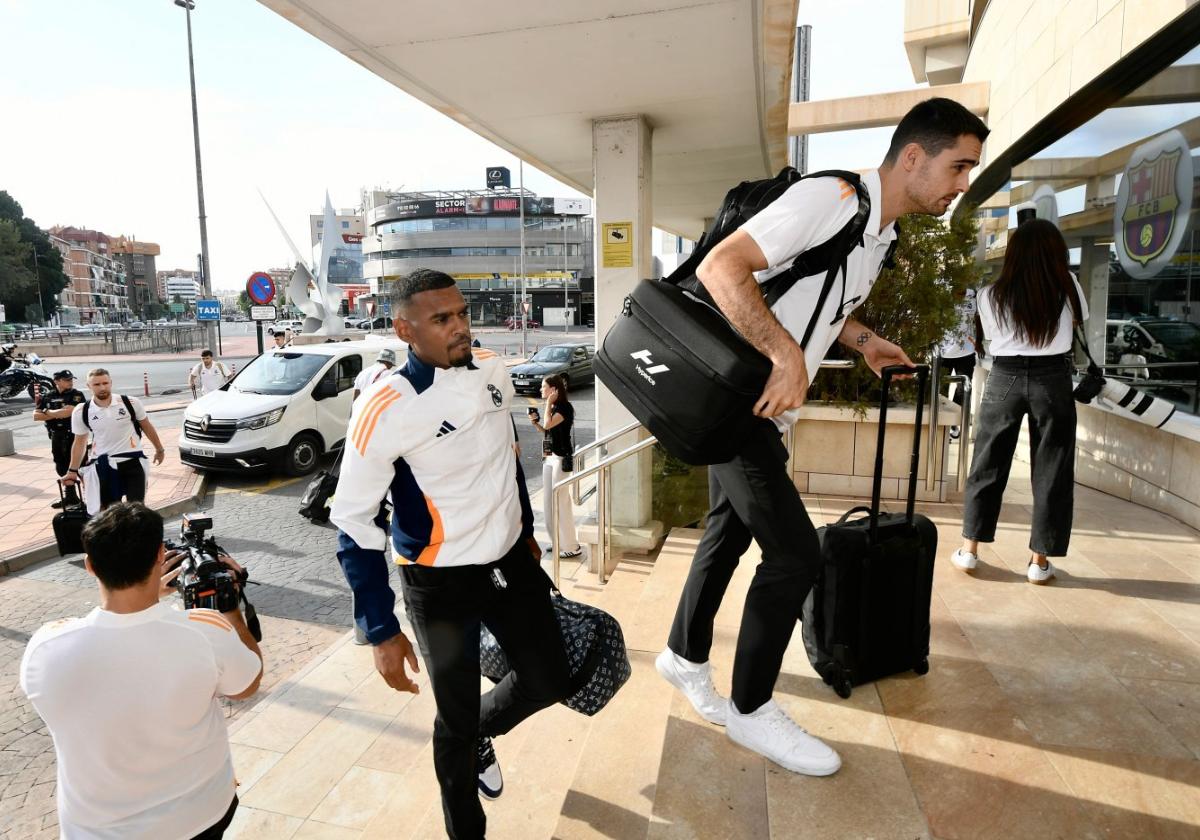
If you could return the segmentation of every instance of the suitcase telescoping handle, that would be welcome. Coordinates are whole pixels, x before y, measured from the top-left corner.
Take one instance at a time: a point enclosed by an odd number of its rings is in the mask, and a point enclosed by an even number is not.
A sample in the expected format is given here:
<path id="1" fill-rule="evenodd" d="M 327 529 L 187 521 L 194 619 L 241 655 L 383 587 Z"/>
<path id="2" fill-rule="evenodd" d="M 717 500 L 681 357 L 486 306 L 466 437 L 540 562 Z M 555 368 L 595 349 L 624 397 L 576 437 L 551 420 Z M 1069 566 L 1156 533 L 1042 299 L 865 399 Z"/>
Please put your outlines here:
<path id="1" fill-rule="evenodd" d="M 872 542 L 876 540 L 882 481 L 888 400 L 892 378 L 897 375 L 916 374 L 918 388 L 906 507 L 906 521 L 911 526 L 913 522 L 923 411 L 929 374 L 929 365 L 917 365 L 913 367 L 896 365 L 883 368 L 882 375 L 882 394 L 879 417 L 879 426 L 870 511 L 869 537 Z"/>

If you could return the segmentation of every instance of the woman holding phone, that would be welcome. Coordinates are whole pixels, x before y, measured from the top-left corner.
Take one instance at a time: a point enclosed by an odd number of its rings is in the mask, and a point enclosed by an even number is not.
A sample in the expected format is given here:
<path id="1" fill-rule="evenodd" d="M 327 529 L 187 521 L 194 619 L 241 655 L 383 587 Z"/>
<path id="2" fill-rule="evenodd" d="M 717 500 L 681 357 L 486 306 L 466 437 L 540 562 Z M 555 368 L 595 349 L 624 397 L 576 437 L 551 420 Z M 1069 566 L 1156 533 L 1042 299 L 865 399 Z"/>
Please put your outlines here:
<path id="1" fill-rule="evenodd" d="M 583 551 L 578 542 L 569 491 L 565 488 L 559 491 L 556 506 L 553 488 L 573 467 L 573 435 L 574 409 L 568 398 L 568 386 L 562 376 L 555 374 L 544 378 L 541 389 L 541 395 L 545 401 L 545 423 L 537 408 L 529 408 L 529 416 L 534 427 L 543 434 L 543 492 L 544 514 L 547 532 L 552 534 L 557 521 L 561 559 L 578 557 Z M 555 517 L 558 510 L 564 514 L 560 517 Z"/>

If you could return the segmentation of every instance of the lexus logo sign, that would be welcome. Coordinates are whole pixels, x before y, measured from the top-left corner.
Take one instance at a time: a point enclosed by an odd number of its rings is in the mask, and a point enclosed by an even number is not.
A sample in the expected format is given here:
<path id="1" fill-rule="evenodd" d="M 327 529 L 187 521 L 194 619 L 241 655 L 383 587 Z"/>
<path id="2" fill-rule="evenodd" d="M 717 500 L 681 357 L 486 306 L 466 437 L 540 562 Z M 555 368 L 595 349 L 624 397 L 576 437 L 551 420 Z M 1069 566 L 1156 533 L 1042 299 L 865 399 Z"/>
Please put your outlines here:
<path id="1" fill-rule="evenodd" d="M 498 187 L 503 187 L 507 188 L 511 186 L 511 177 L 509 169 L 505 167 L 489 167 L 486 171 L 486 184 L 489 189 L 494 189 Z"/>

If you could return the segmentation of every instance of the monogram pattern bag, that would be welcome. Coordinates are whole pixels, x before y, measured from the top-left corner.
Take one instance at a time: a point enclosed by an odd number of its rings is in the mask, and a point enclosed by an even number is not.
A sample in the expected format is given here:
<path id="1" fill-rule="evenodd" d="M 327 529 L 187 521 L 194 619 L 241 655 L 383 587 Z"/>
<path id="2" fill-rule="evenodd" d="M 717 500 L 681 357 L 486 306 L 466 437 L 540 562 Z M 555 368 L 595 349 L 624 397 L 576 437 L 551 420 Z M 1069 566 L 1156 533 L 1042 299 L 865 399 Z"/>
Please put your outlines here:
<path id="1" fill-rule="evenodd" d="M 619 622 L 603 610 L 567 599 L 551 585 L 551 599 L 566 650 L 573 692 L 562 704 L 575 711 L 591 717 L 606 705 L 631 675 L 631 667 Z M 480 649 L 481 672 L 494 683 L 498 683 L 511 669 L 506 656 L 493 634 L 484 624 L 481 628 Z"/>

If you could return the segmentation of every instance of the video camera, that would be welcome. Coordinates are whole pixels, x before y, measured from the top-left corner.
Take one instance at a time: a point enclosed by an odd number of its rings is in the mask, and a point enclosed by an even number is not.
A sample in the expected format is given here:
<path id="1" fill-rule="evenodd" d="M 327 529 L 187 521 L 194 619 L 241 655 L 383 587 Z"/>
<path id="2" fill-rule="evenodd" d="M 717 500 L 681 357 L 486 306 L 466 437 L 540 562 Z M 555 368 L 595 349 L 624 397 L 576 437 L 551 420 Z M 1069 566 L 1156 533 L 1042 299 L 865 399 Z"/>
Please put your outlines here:
<path id="1" fill-rule="evenodd" d="M 182 551 L 185 555 L 180 562 L 181 570 L 174 583 L 183 598 L 185 609 L 203 608 L 226 612 L 236 609 L 242 597 L 241 591 L 248 580 L 248 573 L 235 571 L 218 558 L 225 552 L 207 532 L 214 526 L 211 516 L 199 514 L 185 514 L 182 519 L 179 541 L 165 541 L 166 550 Z"/>

